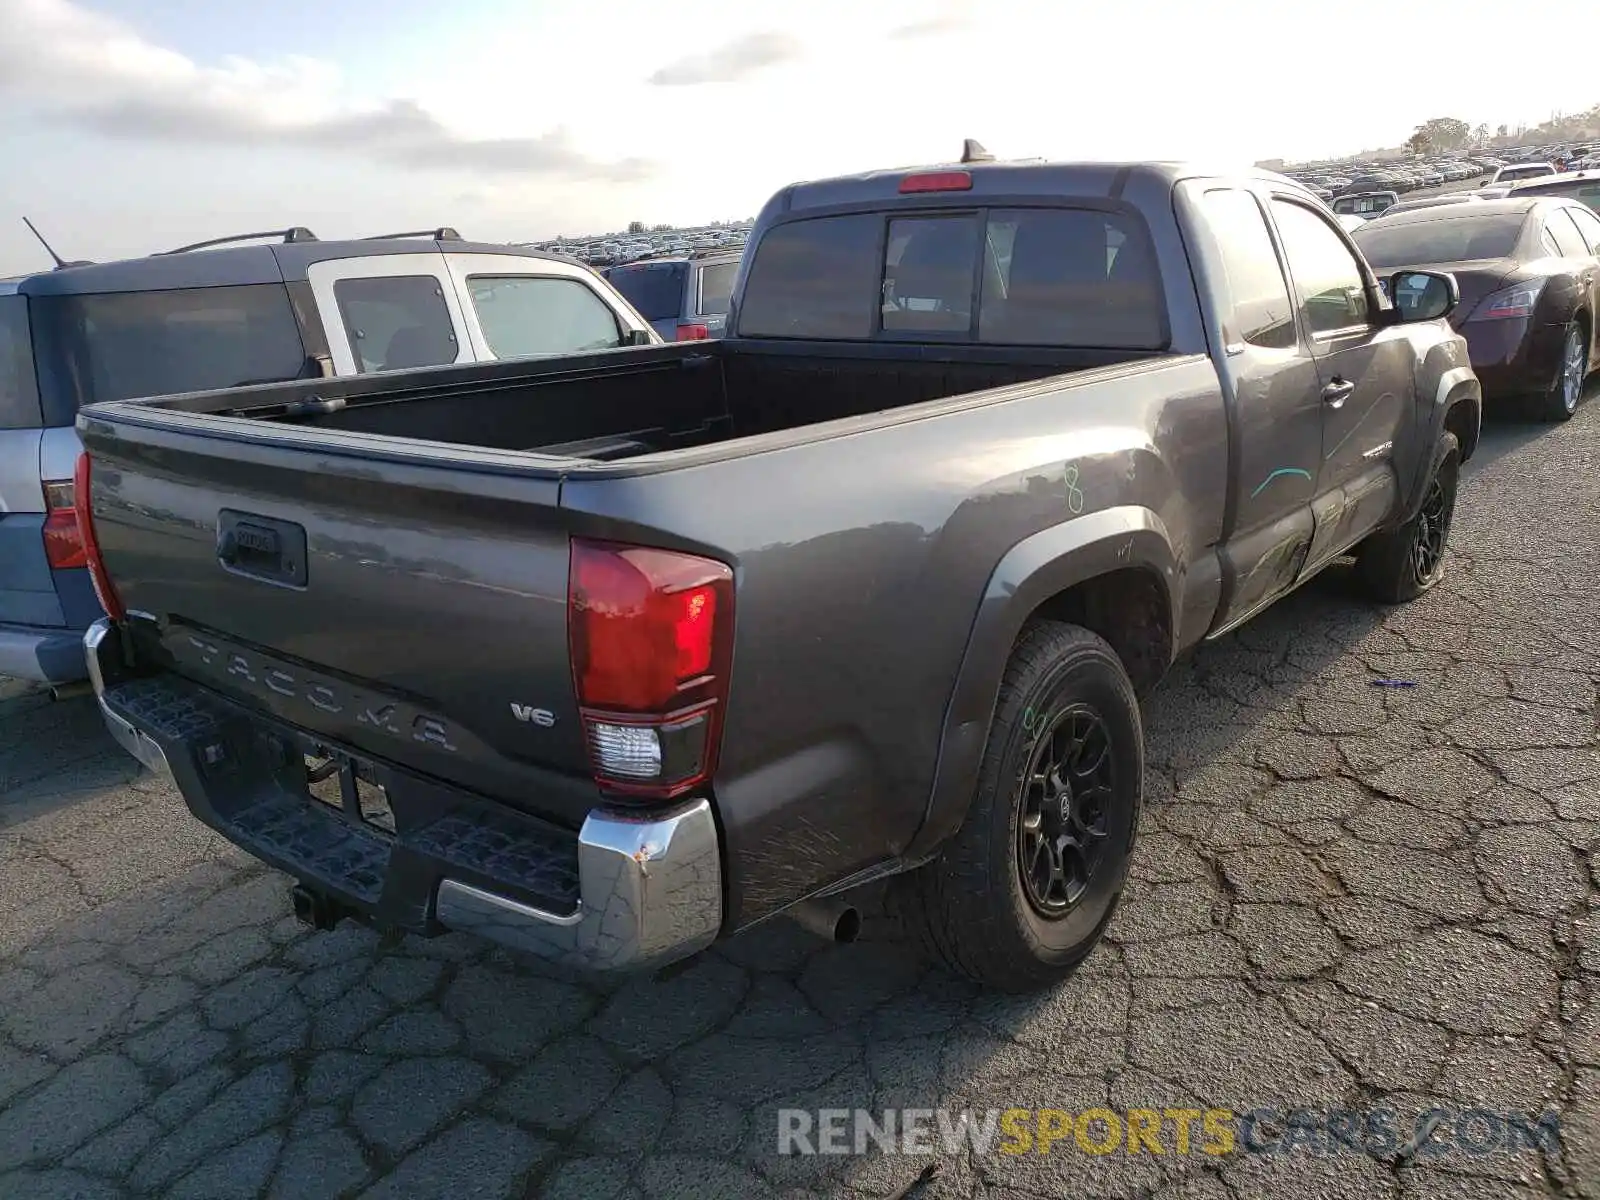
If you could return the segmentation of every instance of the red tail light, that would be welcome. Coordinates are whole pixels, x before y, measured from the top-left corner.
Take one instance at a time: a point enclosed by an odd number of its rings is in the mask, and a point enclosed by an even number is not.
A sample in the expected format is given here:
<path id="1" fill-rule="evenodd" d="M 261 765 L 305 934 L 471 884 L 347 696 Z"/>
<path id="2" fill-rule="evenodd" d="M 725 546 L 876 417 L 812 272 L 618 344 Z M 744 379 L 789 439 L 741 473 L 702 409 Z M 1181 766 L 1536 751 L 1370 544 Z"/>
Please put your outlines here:
<path id="1" fill-rule="evenodd" d="M 958 191 L 969 191 L 972 187 L 972 175 L 965 171 L 943 171 L 908 175 L 902 179 L 898 189 L 901 194 Z"/>
<path id="2" fill-rule="evenodd" d="M 73 491 L 77 532 L 83 547 L 85 562 L 96 594 L 107 615 L 116 620 L 124 619 L 125 611 L 105 568 L 95 535 L 91 502 L 91 472 L 89 456 L 85 453 L 79 456 L 76 464 Z"/>
<path id="3" fill-rule="evenodd" d="M 569 641 L 575 686 L 596 781 L 608 792 L 634 797 L 671 798 L 704 782 L 715 770 L 731 660 L 734 588 L 731 568 L 718 561 L 674 551 L 576 539 L 572 540 L 569 583 Z"/>
<path id="4" fill-rule="evenodd" d="M 676 327 L 676 341 L 705 340 L 709 338 L 709 327 L 702 323 L 683 323 Z"/>
<path id="5" fill-rule="evenodd" d="M 45 481 L 43 488 L 47 510 L 42 533 L 47 560 L 51 569 L 62 570 L 86 567 L 86 553 L 74 504 L 74 481 L 70 480 Z"/>

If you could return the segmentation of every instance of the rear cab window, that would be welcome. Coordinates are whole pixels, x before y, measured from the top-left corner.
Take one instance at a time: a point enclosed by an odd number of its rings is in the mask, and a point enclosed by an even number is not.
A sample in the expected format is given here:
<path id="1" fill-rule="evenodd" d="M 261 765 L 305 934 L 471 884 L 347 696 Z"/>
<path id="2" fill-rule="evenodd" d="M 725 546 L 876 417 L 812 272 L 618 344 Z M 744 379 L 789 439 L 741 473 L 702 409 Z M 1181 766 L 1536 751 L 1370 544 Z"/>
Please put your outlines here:
<path id="1" fill-rule="evenodd" d="M 1159 350 L 1167 344 L 1165 301 L 1147 231 L 1138 219 L 1126 213 L 1074 207 L 1019 207 L 950 212 L 881 212 L 798 219 L 768 229 L 751 259 L 738 322 L 740 336 L 832 340 L 937 340 L 985 344 Z"/>
<path id="2" fill-rule="evenodd" d="M 28 297 L 35 344 L 66 369 L 54 374 L 70 382 L 72 409 L 86 404 L 296 379 L 310 373 L 310 364 L 287 290 L 281 283 L 153 291 Z M 71 412 L 57 414 L 70 424 Z"/>
<path id="3" fill-rule="evenodd" d="M 32 350 L 27 298 L 19 295 L 2 295 L 0 299 L 0 429 L 24 429 L 41 427 L 44 422 L 38 394 Z"/>
<path id="4" fill-rule="evenodd" d="M 590 288 L 577 279 L 544 276 L 471 274 L 467 278 L 468 292 L 484 338 L 496 359 L 580 352 L 613 348 L 621 344 L 622 333 L 614 311 Z"/>
<path id="5" fill-rule="evenodd" d="M 333 292 L 349 343 L 362 373 L 397 370 L 455 363 L 460 349 L 454 324 L 439 278 L 430 274 L 410 276 L 377 276 L 336 279 Z"/>

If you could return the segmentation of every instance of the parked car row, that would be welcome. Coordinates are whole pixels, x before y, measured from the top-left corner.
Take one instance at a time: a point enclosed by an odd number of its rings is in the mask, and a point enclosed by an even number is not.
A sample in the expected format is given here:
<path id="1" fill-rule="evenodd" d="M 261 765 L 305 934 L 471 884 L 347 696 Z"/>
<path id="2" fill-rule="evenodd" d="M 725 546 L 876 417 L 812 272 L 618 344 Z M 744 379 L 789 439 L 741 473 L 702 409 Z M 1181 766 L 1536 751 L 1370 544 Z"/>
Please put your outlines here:
<path id="1" fill-rule="evenodd" d="M 654 257 L 675 256 L 717 251 L 737 251 L 743 248 L 748 232 L 748 223 L 719 227 L 661 230 L 645 233 L 531 243 L 533 247 L 544 252 L 561 254 L 598 268 L 607 267 Z"/>

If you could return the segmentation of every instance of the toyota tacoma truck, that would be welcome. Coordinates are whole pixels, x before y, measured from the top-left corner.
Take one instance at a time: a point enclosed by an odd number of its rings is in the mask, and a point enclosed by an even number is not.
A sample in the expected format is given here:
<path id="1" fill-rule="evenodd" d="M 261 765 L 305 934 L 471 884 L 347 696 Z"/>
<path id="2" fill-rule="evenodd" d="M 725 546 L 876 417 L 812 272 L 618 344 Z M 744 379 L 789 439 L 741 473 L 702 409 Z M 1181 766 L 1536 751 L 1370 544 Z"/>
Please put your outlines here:
<path id="1" fill-rule="evenodd" d="M 765 205 L 740 268 L 725 339 L 96 404 L 82 411 L 74 510 L 107 617 L 85 637 L 93 684 L 112 733 L 145 764 L 170 772 L 197 818 L 292 878 L 297 913 L 319 927 L 351 916 L 391 931 L 469 931 L 582 969 L 654 969 L 782 912 L 815 919 L 858 885 L 885 879 L 908 925 L 948 966 L 998 990 L 1041 988 L 1070 970 L 1103 935 L 1125 882 L 1143 798 L 1142 698 L 1187 648 L 1225 634 L 1344 555 L 1376 602 L 1406 602 L 1440 580 L 1461 465 L 1478 443 L 1480 393 L 1462 341 L 1443 320 L 1459 297 L 1451 276 L 1416 271 L 1380 281 L 1325 206 L 1284 176 L 1161 165 L 1000 163 L 970 149 L 957 163 L 791 185 Z"/>

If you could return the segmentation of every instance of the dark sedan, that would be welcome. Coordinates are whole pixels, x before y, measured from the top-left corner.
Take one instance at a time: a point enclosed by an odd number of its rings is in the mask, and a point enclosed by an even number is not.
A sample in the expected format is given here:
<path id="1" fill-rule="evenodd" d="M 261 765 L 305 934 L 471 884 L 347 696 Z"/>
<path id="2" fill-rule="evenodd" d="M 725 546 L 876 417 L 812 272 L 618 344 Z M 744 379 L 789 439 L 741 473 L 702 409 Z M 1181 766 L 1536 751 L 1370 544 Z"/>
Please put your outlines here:
<path id="1" fill-rule="evenodd" d="M 1573 415 L 1588 373 L 1600 366 L 1600 217 L 1581 203 L 1562 198 L 1516 197 L 1382 214 L 1351 234 L 1380 277 L 1411 270 L 1448 271 L 1457 278 L 1462 299 L 1449 321 L 1467 340 L 1473 367 L 1481 380 L 1486 399 L 1527 399 L 1540 419 L 1560 421 Z"/>

